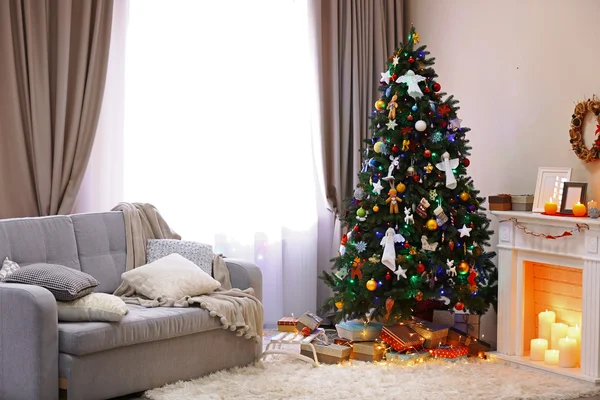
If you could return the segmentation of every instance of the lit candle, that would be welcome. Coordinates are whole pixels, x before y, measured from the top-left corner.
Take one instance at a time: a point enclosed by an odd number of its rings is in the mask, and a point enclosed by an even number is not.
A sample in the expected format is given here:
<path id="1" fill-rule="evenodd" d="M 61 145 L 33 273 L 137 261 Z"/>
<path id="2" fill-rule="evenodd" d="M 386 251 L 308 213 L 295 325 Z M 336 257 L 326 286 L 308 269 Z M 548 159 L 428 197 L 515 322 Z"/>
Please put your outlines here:
<path id="1" fill-rule="evenodd" d="M 559 339 L 564 338 L 568 335 L 567 334 L 568 327 L 566 324 L 562 323 L 553 323 L 551 327 L 551 335 L 550 348 L 553 349 L 558 349 L 559 343 Z"/>
<path id="2" fill-rule="evenodd" d="M 567 336 L 571 339 L 576 340 L 577 344 L 577 361 L 579 362 L 580 358 L 581 346 L 581 328 L 577 325 L 573 327 L 569 327 L 567 331 Z"/>
<path id="3" fill-rule="evenodd" d="M 546 350 L 545 353 L 544 363 L 551 365 L 554 365 L 558 364 L 559 354 L 559 350 L 554 350 L 550 349 L 552 350 Z"/>
<path id="4" fill-rule="evenodd" d="M 573 205 L 572 209 L 573 215 L 577 217 L 581 217 L 586 215 L 586 209 L 585 205 L 584 205 L 579 202 L 577 204 Z"/>
<path id="5" fill-rule="evenodd" d="M 544 208 L 545 213 L 549 215 L 553 215 L 557 213 L 558 207 L 558 205 L 552 201 L 552 199 L 551 197 L 547 203 L 545 203 Z"/>
<path id="6" fill-rule="evenodd" d="M 577 364 L 577 341 L 568 337 L 559 339 L 559 349 L 558 366 L 566 368 L 574 368 Z"/>
<path id="7" fill-rule="evenodd" d="M 588 208 L 593 208 L 591 207 L 597 208 L 598 206 L 598 202 L 594 200 L 592 200 L 588 202 L 587 205 Z"/>
<path id="8" fill-rule="evenodd" d="M 538 321 L 539 329 L 538 336 L 543 339 L 550 341 L 551 337 L 551 325 L 555 322 L 556 316 L 554 312 L 546 310 L 545 312 L 541 312 L 538 316 Z"/>
<path id="9" fill-rule="evenodd" d="M 548 340 L 539 338 L 537 339 L 532 339 L 530 347 L 530 359 L 536 361 L 543 361 L 545 357 L 545 352 L 548 348 Z"/>

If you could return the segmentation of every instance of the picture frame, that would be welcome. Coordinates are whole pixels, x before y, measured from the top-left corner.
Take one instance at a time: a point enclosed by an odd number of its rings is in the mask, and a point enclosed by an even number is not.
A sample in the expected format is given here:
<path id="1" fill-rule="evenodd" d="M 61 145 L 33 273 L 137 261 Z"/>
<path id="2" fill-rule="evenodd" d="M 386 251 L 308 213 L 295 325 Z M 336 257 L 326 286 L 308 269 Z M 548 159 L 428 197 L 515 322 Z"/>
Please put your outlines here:
<path id="1" fill-rule="evenodd" d="M 564 167 L 539 167 L 536 183 L 536 189 L 534 195 L 534 203 L 532 208 L 532 212 L 544 212 L 544 204 L 551 198 L 560 207 L 562 203 L 562 199 L 564 183 L 570 181 L 571 178 L 572 168 Z"/>
<path id="2" fill-rule="evenodd" d="M 586 204 L 587 183 L 579 182 L 564 182 L 562 197 L 559 214 L 573 214 L 572 210 L 572 206 L 578 202 L 582 204 Z"/>

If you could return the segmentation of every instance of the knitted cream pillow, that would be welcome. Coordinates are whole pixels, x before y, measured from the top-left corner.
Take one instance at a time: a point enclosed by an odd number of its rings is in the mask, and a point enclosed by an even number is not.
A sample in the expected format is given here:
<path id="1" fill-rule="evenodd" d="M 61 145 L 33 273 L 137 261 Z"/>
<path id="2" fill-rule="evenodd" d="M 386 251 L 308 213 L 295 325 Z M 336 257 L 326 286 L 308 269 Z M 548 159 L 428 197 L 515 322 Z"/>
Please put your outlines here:
<path id="1" fill-rule="evenodd" d="M 58 320 L 69 322 L 94 321 L 119 322 L 129 312 L 124 301 L 120 298 L 111 294 L 101 293 L 92 293 L 76 300 L 67 302 L 63 301 L 57 301 L 58 315 Z"/>
<path id="2" fill-rule="evenodd" d="M 134 289 L 137 294 L 142 295 L 150 299 L 167 298 L 178 300 L 187 296 L 195 296 L 205 294 L 213 291 L 220 287 L 220 282 L 214 279 L 195 264 L 179 254 L 174 253 L 147 264 L 126 272 L 121 275 L 124 282 Z"/>

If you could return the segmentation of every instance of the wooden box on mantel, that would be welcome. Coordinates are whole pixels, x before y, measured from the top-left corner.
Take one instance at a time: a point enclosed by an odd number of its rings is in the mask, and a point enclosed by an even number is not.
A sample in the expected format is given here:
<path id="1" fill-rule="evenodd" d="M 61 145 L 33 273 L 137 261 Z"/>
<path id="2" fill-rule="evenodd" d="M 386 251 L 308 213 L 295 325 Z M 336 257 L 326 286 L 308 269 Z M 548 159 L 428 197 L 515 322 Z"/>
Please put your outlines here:
<path id="1" fill-rule="evenodd" d="M 500 195 L 489 196 L 488 200 L 489 202 L 489 209 L 497 211 L 508 211 L 512 209 L 511 196 L 510 194 L 498 194 Z"/>
<path id="2" fill-rule="evenodd" d="M 521 211 L 532 211 L 534 196 L 532 195 L 512 195 L 511 198 L 512 210 Z"/>

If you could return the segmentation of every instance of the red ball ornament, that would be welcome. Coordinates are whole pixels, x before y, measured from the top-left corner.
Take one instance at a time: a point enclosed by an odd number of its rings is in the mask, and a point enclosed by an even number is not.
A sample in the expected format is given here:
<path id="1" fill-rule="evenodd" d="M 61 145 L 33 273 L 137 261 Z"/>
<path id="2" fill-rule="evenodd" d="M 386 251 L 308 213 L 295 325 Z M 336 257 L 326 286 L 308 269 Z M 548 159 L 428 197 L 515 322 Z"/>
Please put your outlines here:
<path id="1" fill-rule="evenodd" d="M 424 90 L 425 93 L 430 93 L 431 91 L 432 90 L 428 87 L 427 86 Z"/>
<path id="2" fill-rule="evenodd" d="M 408 62 L 412 64 L 413 62 L 414 64 L 415 60 L 412 56 L 408 58 Z"/>
<path id="3" fill-rule="evenodd" d="M 423 293 L 419 291 L 419 292 L 416 293 L 415 296 L 414 295 L 416 301 L 422 301 L 423 299 Z"/>
<path id="4" fill-rule="evenodd" d="M 411 121 L 415 118 L 411 115 L 413 114 L 409 114 L 407 117 L 408 122 L 409 121 Z"/>
<path id="5" fill-rule="evenodd" d="M 385 276 L 385 279 L 389 281 L 390 280 L 392 279 L 392 276 L 390 272 L 388 271 Z"/>
<path id="6" fill-rule="evenodd" d="M 398 77 L 399 76 L 395 73 L 394 73 L 391 78 L 393 81 L 397 81 L 396 80 Z"/>
<path id="7" fill-rule="evenodd" d="M 463 158 L 462 161 L 461 161 L 464 166 L 467 167 L 470 165 L 470 160 L 467 158 Z"/>
<path id="8" fill-rule="evenodd" d="M 443 174 L 441 172 L 439 175 L 438 173 L 438 178 L 441 179 L 443 178 Z"/>
<path id="9" fill-rule="evenodd" d="M 420 274 L 424 272 L 425 270 L 425 266 L 421 263 L 419 263 L 417 267 L 417 272 Z"/>
<path id="10" fill-rule="evenodd" d="M 404 248 L 406 248 L 406 249 L 410 248 L 410 244 L 407 242 L 404 243 Z"/>
<path id="11" fill-rule="evenodd" d="M 397 145 L 393 145 L 392 150 L 392 151 L 396 153 L 399 152 L 399 147 Z"/>
<path id="12" fill-rule="evenodd" d="M 465 304 L 459 301 L 455 305 L 455 309 L 459 311 L 463 310 L 465 306 L 463 305 Z"/>
<path id="13" fill-rule="evenodd" d="M 306 326 L 302 328 L 301 333 L 302 335 L 306 337 L 310 335 L 312 333 L 309 327 Z"/>
<path id="14" fill-rule="evenodd" d="M 427 149 L 424 150 L 424 155 L 426 158 L 430 158 L 432 154 L 431 150 Z"/>
<path id="15" fill-rule="evenodd" d="M 441 89 L 441 85 L 437 82 L 433 84 L 432 87 L 434 91 L 435 92 L 439 92 Z"/>
<path id="16" fill-rule="evenodd" d="M 447 122 L 445 121 L 441 121 L 440 125 L 441 125 L 442 128 L 445 128 L 447 126 Z"/>
<path id="17" fill-rule="evenodd" d="M 356 225 L 355 226 L 353 229 L 354 232 L 358 232 L 360 228 L 358 227 L 360 226 Z"/>
<path id="18" fill-rule="evenodd" d="M 414 181 L 417 182 L 421 179 L 420 178 L 418 175 L 414 175 L 413 178 Z"/>

